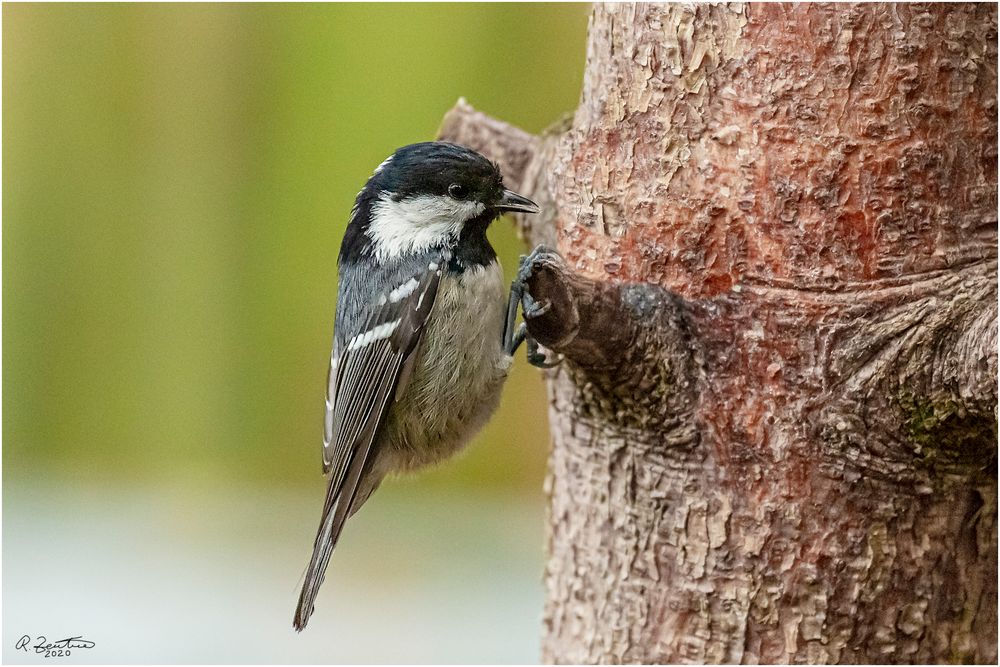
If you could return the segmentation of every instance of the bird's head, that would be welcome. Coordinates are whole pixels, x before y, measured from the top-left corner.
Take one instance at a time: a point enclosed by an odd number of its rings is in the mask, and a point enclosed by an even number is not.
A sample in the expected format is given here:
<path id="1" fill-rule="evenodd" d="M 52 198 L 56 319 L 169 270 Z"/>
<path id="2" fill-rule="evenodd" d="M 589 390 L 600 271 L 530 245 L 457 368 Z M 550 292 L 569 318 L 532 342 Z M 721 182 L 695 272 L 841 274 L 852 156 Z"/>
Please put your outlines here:
<path id="1" fill-rule="evenodd" d="M 485 228 L 504 212 L 538 213 L 539 209 L 535 203 L 505 188 L 498 165 L 471 149 L 445 142 L 426 142 L 401 147 L 379 165 L 358 196 L 352 214 L 351 225 L 344 243 L 359 246 L 355 251 L 367 250 L 383 261 L 411 253 L 452 246 L 462 237 L 485 243 Z"/>

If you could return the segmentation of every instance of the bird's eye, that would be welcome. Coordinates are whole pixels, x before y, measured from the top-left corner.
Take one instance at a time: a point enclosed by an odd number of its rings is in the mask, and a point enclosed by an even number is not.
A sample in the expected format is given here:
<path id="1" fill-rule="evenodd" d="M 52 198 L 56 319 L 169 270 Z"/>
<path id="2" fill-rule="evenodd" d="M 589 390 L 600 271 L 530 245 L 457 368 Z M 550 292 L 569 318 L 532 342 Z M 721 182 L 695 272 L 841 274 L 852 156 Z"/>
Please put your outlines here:
<path id="1" fill-rule="evenodd" d="M 457 183 L 449 185 L 448 192 L 451 197 L 455 199 L 464 199 L 467 193 L 465 186 Z"/>

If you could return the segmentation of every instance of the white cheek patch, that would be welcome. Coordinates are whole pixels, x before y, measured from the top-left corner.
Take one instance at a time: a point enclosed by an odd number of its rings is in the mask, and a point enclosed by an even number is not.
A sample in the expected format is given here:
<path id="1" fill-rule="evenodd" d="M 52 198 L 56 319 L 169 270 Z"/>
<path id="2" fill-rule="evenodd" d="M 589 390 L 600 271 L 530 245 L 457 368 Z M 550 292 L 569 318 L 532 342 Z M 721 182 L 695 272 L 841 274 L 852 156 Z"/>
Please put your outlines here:
<path id="1" fill-rule="evenodd" d="M 395 201 L 386 193 L 382 193 L 379 199 L 373 204 L 367 234 L 373 241 L 376 254 L 383 261 L 403 254 L 422 251 L 447 242 L 458 236 L 464 223 L 482 213 L 486 208 L 481 202 L 459 201 L 447 196 L 423 195 Z"/>

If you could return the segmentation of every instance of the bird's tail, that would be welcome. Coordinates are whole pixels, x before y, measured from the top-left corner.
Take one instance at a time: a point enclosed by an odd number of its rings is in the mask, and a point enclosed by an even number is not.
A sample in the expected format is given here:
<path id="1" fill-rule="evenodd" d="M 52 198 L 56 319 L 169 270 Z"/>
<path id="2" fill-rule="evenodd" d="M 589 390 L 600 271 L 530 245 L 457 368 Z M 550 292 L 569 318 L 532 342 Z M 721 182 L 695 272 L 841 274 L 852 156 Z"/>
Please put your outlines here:
<path id="1" fill-rule="evenodd" d="M 323 512 L 311 559 L 306 571 L 304 581 L 292 625 L 299 633 L 305 628 L 314 609 L 314 604 L 324 577 L 331 555 L 340 536 L 345 521 L 349 517 L 357 495 L 366 456 L 355 456 L 349 467 L 342 484 L 337 484 L 336 475 L 331 479 Z"/>

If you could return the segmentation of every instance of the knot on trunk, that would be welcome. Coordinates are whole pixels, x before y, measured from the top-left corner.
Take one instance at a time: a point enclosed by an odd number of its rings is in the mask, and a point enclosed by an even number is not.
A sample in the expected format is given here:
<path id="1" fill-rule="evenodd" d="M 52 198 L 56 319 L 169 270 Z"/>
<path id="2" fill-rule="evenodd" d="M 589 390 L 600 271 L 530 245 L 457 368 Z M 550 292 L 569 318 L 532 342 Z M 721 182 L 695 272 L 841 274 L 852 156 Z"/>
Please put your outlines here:
<path id="1" fill-rule="evenodd" d="M 832 391 L 820 408 L 819 440 L 832 455 L 848 459 L 857 468 L 895 484 L 912 485 L 918 493 L 927 494 L 940 487 L 994 476 L 997 452 L 997 314 L 996 261 L 989 260 L 872 290 L 865 300 L 825 294 L 819 300 L 827 319 L 831 352 L 828 365 Z"/>
<path id="2" fill-rule="evenodd" d="M 555 251 L 540 247 L 527 259 L 520 272 L 526 288 L 524 300 L 526 327 L 533 338 L 548 349 L 563 356 L 569 372 L 579 376 L 575 383 L 593 399 L 583 402 L 600 413 L 601 417 L 621 426 L 660 432 L 687 425 L 692 434 L 691 415 L 697 392 L 697 347 L 691 335 L 684 299 L 656 286 L 644 284 L 620 284 L 594 280 L 572 271 Z"/>

